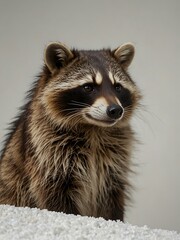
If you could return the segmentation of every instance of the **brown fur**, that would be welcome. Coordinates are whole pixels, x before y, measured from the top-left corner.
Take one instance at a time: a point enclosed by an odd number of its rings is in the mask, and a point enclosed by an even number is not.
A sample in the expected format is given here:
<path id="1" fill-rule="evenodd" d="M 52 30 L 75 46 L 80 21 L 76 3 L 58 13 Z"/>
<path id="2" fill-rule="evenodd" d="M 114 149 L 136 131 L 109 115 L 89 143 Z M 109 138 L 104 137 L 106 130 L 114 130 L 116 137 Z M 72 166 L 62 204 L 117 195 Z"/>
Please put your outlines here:
<path id="1" fill-rule="evenodd" d="M 106 219 L 118 219 L 123 220 L 125 208 L 129 192 L 129 186 L 128 175 L 130 171 L 131 163 L 130 159 L 134 141 L 134 135 L 129 124 L 129 118 L 133 112 L 126 113 L 124 122 L 116 124 L 111 127 L 102 127 L 75 120 L 59 118 L 56 107 L 50 107 L 56 97 L 59 93 L 54 90 L 54 94 L 48 90 L 54 88 L 53 84 L 56 80 L 57 74 L 61 74 L 61 72 L 51 74 L 48 68 L 45 66 L 41 75 L 31 91 L 28 102 L 22 111 L 20 116 L 14 124 L 3 151 L 0 163 L 0 203 L 21 206 L 37 207 L 43 209 L 97 217 L 103 217 Z M 132 109 L 136 108 L 141 95 L 133 83 L 133 104 Z M 53 121 L 51 117 L 53 115 L 57 117 L 58 121 Z M 69 67 L 73 70 L 74 62 L 70 62 Z M 53 83 L 48 83 L 50 78 Z"/>

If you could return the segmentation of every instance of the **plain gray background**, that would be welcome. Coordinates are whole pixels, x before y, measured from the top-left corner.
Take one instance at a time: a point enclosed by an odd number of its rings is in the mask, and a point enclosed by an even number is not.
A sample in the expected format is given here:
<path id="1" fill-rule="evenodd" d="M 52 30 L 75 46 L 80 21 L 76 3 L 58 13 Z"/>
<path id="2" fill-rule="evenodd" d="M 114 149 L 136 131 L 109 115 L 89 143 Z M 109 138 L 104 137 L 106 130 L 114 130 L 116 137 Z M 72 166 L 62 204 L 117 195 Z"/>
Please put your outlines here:
<path id="1" fill-rule="evenodd" d="M 51 41 L 61 41 L 72 47 L 95 49 L 105 47 L 110 47 L 114 48 L 125 42 L 132 42 L 136 48 L 135 58 L 130 68 L 131 75 L 141 89 L 144 96 L 143 102 L 144 106 L 136 115 L 133 122 L 134 127 L 142 144 L 137 146 L 137 150 L 134 157 L 134 162 L 138 163 L 137 173 L 132 180 L 136 188 L 134 192 L 134 203 L 128 209 L 126 216 L 126 221 L 140 226 L 145 225 L 155 228 L 160 228 L 180 231 L 180 126 L 180 101 L 179 97 L 180 85 L 180 0 L 156 0 L 152 1 L 144 0 L 101 0 L 85 0 L 47 1 L 33 0 L 29 1 L 19 0 L 0 0 L 0 143 L 4 139 L 5 129 L 17 112 L 17 108 L 22 105 L 25 93 L 29 88 L 35 77 L 40 71 L 43 61 L 43 53 L 45 45 Z"/>

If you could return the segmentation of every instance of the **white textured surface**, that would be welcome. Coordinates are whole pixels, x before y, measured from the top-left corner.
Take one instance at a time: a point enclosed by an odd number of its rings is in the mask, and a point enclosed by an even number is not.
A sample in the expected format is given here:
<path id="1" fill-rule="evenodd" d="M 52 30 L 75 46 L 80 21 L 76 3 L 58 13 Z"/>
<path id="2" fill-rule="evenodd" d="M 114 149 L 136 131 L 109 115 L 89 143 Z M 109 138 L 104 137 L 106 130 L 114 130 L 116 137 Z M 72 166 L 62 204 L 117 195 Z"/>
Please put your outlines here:
<path id="1" fill-rule="evenodd" d="M 50 212 L 46 210 L 33 209 L 27 208 L 17 208 L 13 206 L 4 205 L 0 205 L 0 240 L 46 240 L 55 240 L 59 239 L 66 240 L 76 239 L 81 240 L 95 239 L 104 240 L 114 240 L 118 239 L 127 240 L 170 240 L 180 240 L 180 235 L 175 232 L 163 230 L 154 230 L 150 229 L 146 226 L 142 227 L 133 226 L 129 224 L 125 224 L 119 221 L 107 221 L 101 218 L 97 219 L 92 217 L 84 217 L 72 215 L 67 215 L 62 213 Z"/>

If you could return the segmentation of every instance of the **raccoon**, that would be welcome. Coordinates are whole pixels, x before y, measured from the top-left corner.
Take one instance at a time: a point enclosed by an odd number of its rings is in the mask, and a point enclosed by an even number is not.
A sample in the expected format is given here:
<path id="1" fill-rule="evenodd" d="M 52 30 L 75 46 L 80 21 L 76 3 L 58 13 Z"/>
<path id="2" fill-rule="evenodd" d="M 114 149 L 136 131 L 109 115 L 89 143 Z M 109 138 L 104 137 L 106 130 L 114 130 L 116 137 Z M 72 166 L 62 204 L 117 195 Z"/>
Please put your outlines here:
<path id="1" fill-rule="evenodd" d="M 129 182 L 129 174 L 131 170 L 131 154 L 135 140 L 134 133 L 129 123 L 134 111 L 138 107 L 141 96 L 140 91 L 128 73 L 128 68 L 134 56 L 134 47 L 131 43 L 124 44 L 113 50 L 109 49 L 95 50 L 82 50 L 72 49 L 59 42 L 53 42 L 46 47 L 44 55 L 44 65 L 40 75 L 27 95 L 27 102 L 14 122 L 2 150 L 0 164 L 0 204 L 7 204 L 25 207 L 35 207 L 70 214 L 91 216 L 114 220 L 119 219 L 123 221 L 131 184 Z"/>

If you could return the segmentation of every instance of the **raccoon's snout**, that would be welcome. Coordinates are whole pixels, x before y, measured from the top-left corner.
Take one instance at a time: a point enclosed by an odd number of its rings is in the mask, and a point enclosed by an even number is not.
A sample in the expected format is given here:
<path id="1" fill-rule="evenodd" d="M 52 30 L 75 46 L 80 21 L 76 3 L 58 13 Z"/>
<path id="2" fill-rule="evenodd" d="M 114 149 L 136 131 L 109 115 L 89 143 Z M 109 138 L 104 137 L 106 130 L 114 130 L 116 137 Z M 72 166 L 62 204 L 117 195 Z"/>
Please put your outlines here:
<path id="1" fill-rule="evenodd" d="M 97 104 L 97 102 L 96 101 L 96 105 L 92 106 L 85 111 L 83 115 L 88 122 L 99 126 L 109 127 L 114 125 L 115 124 L 122 118 L 124 111 L 122 106 L 114 103 L 110 105 L 108 104 Z"/>
<path id="2" fill-rule="evenodd" d="M 113 105 L 108 106 L 106 112 L 109 117 L 114 120 L 116 120 L 120 118 L 122 116 L 123 112 L 123 108 L 120 106 L 116 104 L 111 104 Z"/>

